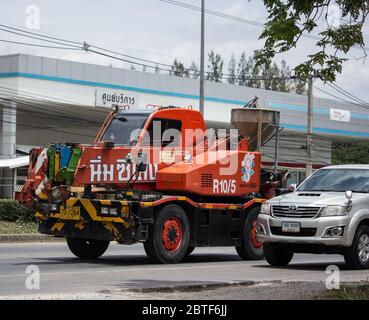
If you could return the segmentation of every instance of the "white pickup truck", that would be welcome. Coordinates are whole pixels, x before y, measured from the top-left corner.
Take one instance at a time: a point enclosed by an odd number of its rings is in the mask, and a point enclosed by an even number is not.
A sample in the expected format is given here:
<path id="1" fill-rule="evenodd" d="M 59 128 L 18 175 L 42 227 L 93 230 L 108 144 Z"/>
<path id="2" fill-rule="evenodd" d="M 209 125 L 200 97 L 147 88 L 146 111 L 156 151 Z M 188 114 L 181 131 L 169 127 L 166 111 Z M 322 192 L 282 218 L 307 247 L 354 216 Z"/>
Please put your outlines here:
<path id="1" fill-rule="evenodd" d="M 369 165 L 340 165 L 326 167 L 317 171 L 307 178 L 294 192 L 282 195 L 269 200 L 263 204 L 256 223 L 257 237 L 258 241 L 263 242 L 265 257 L 269 264 L 278 266 L 287 265 L 291 260 L 294 253 L 337 253 L 343 255 L 348 266 L 355 269 L 369 269 Z"/>

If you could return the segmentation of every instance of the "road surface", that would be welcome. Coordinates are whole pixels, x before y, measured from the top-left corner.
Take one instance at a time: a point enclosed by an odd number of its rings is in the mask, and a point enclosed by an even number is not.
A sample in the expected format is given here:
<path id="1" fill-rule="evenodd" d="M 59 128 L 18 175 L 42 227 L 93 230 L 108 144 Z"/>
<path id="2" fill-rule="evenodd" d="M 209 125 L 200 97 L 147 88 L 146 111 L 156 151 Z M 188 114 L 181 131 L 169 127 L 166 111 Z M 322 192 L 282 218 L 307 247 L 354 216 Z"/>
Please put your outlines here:
<path id="1" fill-rule="evenodd" d="M 150 298 L 170 297 L 170 294 L 156 296 L 152 291 L 159 289 L 177 287 L 182 288 L 184 292 L 186 287 L 194 285 L 211 285 L 216 286 L 223 283 L 239 283 L 244 287 L 255 282 L 257 286 L 270 285 L 274 288 L 290 283 L 313 283 L 325 284 L 327 275 L 325 271 L 327 266 L 333 264 L 339 267 L 341 281 L 348 282 L 368 281 L 369 276 L 368 271 L 356 271 L 345 268 L 343 258 L 337 255 L 296 255 L 289 266 L 281 268 L 270 267 L 265 261 L 242 261 L 232 247 L 202 248 L 197 248 L 183 263 L 174 265 L 160 265 L 150 264 L 145 254 L 141 244 L 126 246 L 112 244 L 102 258 L 93 262 L 83 262 L 72 255 L 64 242 L 50 242 L 46 243 L 0 243 L 0 299 L 15 298 L 93 298 L 97 295 L 104 295 L 108 297 L 115 294 L 130 295 L 134 298 L 145 298 L 144 291 Z M 40 289 L 26 289 L 26 280 L 29 275 L 25 271 L 30 264 L 38 267 L 40 271 Z M 264 296 L 254 296 L 260 299 Z M 199 296 L 206 297 L 206 293 Z M 193 295 L 188 297 L 197 297 Z"/>

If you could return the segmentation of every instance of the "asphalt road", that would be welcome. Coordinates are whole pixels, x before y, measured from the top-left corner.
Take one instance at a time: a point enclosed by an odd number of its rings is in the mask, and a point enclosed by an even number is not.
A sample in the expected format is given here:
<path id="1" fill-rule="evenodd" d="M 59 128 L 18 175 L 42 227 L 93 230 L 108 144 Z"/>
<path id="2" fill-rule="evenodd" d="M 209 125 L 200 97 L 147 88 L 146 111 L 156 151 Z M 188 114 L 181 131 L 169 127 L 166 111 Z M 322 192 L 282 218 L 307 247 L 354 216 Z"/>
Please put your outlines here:
<path id="1" fill-rule="evenodd" d="M 53 298 L 94 297 L 94 294 L 104 294 L 122 292 L 130 292 L 137 290 L 168 287 L 225 283 L 238 283 L 257 282 L 259 286 L 272 281 L 274 287 L 278 286 L 278 282 L 321 282 L 325 283 L 327 275 L 325 271 L 328 265 L 335 264 L 340 268 L 340 278 L 342 282 L 351 282 L 368 281 L 369 275 L 368 271 L 355 271 L 345 268 L 342 257 L 334 255 L 296 255 L 289 266 L 281 268 L 270 267 L 265 261 L 244 261 L 240 260 L 234 249 L 229 247 L 207 248 L 197 248 L 183 263 L 175 265 L 156 265 L 150 264 L 141 245 L 124 246 L 113 243 L 103 257 L 94 262 L 83 262 L 72 255 L 64 242 L 50 242 L 48 243 L 0 243 L 0 298 Z M 40 271 L 40 290 L 30 290 L 25 287 L 27 276 L 26 268 L 31 265 L 36 265 Z"/>

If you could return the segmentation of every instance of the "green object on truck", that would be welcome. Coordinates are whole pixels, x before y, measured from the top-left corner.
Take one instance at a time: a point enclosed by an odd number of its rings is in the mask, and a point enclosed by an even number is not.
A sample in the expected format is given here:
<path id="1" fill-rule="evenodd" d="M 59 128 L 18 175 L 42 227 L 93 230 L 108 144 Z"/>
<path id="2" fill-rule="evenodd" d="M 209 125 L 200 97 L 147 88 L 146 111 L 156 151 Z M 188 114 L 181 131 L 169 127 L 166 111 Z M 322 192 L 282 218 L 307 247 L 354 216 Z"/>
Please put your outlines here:
<path id="1" fill-rule="evenodd" d="M 74 148 L 69 162 L 67 167 L 62 168 L 59 172 L 59 176 L 60 182 L 62 182 L 68 185 L 71 185 L 73 181 L 75 171 L 79 161 L 81 154 L 81 149 L 77 147 L 75 148 Z"/>
<path id="2" fill-rule="evenodd" d="M 47 153 L 48 161 L 48 178 L 51 182 L 52 181 L 54 180 L 55 172 L 55 154 L 56 152 L 54 148 L 50 148 Z"/>

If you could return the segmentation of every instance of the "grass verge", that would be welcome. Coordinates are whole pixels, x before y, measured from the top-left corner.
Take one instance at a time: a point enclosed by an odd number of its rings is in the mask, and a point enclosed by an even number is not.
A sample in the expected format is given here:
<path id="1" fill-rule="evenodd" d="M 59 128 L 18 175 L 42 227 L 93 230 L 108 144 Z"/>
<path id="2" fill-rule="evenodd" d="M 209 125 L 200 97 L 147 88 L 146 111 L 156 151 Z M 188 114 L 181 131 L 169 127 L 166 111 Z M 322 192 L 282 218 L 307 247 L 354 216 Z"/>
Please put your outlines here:
<path id="1" fill-rule="evenodd" d="M 37 223 L 33 222 L 16 222 L 0 221 L 0 234 L 36 234 L 37 232 Z"/>
<path id="2" fill-rule="evenodd" d="M 330 290 L 327 294 L 327 298 L 329 299 L 342 300 L 369 300 L 369 283 L 364 283 L 366 284 L 362 284 L 350 285 L 342 285 L 340 289 L 334 290 Z"/>

